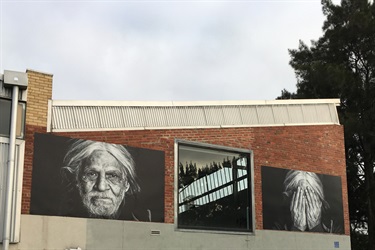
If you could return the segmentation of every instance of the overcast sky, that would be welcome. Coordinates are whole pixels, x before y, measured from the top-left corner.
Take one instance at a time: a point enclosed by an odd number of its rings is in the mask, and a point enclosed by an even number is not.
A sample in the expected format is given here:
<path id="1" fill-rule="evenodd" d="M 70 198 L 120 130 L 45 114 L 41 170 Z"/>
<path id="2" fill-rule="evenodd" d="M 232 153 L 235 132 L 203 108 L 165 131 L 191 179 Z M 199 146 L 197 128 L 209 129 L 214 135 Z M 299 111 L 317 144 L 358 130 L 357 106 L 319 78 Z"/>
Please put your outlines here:
<path id="1" fill-rule="evenodd" d="M 289 65 L 288 49 L 297 48 L 300 39 L 310 44 L 310 40 L 319 38 L 322 34 L 321 28 L 324 20 L 321 8 L 320 0 L 226 1 L 96 1 L 92 0 L 80 1 L 33 1 L 1 0 L 0 72 L 7 70 L 24 71 L 30 69 L 53 74 L 53 99 L 62 100 L 190 101 L 213 100 L 271 100 L 276 98 L 284 87 L 294 92 L 296 82 L 294 71 Z"/>

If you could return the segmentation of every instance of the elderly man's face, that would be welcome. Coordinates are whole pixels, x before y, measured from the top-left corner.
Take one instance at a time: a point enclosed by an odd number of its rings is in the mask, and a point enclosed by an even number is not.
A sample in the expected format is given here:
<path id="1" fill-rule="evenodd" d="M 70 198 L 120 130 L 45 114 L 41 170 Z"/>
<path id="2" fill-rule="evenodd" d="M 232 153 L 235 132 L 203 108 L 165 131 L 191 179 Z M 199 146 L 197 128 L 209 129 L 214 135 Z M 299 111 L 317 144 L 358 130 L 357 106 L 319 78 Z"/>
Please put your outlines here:
<path id="1" fill-rule="evenodd" d="M 125 196 L 126 191 L 129 189 L 129 185 L 119 163 L 112 155 L 105 151 L 99 150 L 93 152 L 91 156 L 85 161 L 80 177 L 79 189 L 83 204 L 88 210 L 88 211 L 92 216 L 108 218 L 114 216 Z"/>

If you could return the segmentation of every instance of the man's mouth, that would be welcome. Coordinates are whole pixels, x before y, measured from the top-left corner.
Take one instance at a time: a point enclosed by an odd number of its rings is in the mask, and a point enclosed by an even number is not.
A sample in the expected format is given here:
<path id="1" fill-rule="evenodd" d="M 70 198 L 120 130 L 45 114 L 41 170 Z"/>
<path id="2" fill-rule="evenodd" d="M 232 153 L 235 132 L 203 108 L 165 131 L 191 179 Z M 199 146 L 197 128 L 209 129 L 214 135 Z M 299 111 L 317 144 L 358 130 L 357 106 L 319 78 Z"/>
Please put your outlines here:
<path id="1" fill-rule="evenodd" d="M 112 204 L 113 202 L 111 198 L 107 197 L 105 197 L 95 196 L 91 198 L 92 203 L 95 204 Z"/>

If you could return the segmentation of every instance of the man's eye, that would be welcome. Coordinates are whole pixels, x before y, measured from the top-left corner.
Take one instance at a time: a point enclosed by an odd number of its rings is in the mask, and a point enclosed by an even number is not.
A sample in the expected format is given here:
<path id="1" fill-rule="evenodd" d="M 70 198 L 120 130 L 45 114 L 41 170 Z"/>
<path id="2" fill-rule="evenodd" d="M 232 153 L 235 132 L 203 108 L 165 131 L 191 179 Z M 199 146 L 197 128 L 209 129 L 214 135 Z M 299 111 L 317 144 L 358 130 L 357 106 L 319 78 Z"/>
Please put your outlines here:
<path id="1" fill-rule="evenodd" d="M 88 172 L 84 174 L 84 179 L 87 180 L 93 181 L 97 179 L 98 175 L 98 173 L 94 172 Z"/>
<path id="2" fill-rule="evenodd" d="M 115 173 L 107 173 L 106 175 L 106 179 L 112 182 L 119 182 L 123 179 L 122 178 L 119 174 Z"/>
<path id="3" fill-rule="evenodd" d="M 89 172 L 85 175 L 90 176 L 98 176 L 98 174 L 94 172 Z"/>

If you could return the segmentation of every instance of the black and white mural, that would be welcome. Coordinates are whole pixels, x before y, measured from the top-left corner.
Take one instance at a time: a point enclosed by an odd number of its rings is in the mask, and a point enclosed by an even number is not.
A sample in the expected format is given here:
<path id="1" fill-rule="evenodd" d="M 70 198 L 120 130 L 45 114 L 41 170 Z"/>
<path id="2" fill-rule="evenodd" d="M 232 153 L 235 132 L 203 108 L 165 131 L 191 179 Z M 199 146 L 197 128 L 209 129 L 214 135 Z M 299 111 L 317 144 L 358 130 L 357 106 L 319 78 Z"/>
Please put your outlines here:
<path id="1" fill-rule="evenodd" d="M 276 168 L 272 167 L 262 166 L 263 221 L 263 228 L 267 229 L 312 232 L 320 232 L 342 234 L 344 233 L 344 223 L 342 199 L 341 178 L 337 176 L 318 174 L 311 172 Z"/>
<path id="2" fill-rule="evenodd" d="M 62 137 L 49 134 L 35 134 L 30 214 L 113 219 L 164 222 L 164 152 L 160 151 L 94 141 Z"/>

